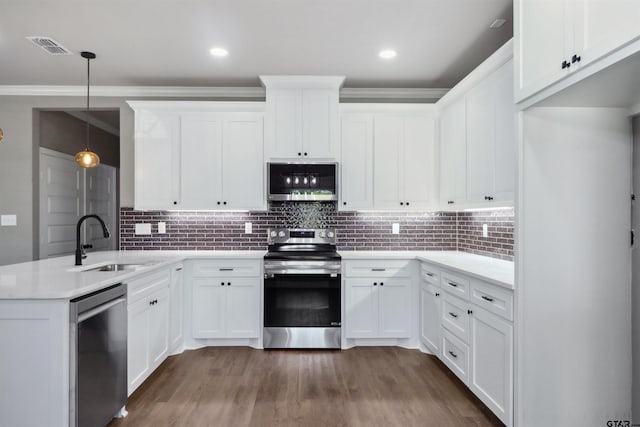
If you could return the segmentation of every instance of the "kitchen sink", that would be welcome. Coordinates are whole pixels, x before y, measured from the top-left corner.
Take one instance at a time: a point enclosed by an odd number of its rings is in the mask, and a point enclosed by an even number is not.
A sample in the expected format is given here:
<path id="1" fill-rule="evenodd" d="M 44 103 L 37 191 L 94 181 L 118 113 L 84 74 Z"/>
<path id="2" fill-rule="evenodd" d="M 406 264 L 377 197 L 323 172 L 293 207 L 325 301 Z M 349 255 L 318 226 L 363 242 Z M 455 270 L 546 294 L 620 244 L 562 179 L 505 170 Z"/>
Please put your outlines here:
<path id="1" fill-rule="evenodd" d="M 108 264 L 104 265 L 84 270 L 84 272 L 93 271 L 115 272 L 122 271 L 126 271 L 135 270 L 139 267 L 145 266 L 147 264 Z"/>

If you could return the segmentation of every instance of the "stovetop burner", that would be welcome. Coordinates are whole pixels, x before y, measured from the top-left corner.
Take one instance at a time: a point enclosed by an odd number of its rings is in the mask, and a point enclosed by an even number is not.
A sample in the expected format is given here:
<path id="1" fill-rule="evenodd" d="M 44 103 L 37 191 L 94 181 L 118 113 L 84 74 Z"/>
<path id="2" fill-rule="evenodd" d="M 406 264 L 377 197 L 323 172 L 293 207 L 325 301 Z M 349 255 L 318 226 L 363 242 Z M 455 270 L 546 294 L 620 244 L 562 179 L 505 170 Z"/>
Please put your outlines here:
<path id="1" fill-rule="evenodd" d="M 272 260 L 340 260 L 341 258 L 336 249 L 336 240 L 335 231 L 331 229 L 268 229 L 268 237 L 269 249 L 264 258 Z"/>

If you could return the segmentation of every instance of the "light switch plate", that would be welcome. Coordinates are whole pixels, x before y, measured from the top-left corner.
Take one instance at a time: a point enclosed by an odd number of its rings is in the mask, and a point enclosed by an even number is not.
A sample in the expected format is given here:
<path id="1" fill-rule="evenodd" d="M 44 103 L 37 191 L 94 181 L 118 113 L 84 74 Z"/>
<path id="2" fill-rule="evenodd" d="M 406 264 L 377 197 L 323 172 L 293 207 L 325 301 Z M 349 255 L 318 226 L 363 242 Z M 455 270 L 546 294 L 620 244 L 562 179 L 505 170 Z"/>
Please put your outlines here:
<path id="1" fill-rule="evenodd" d="M 158 222 L 157 227 L 158 225 L 158 234 L 166 234 L 166 223 L 164 222 Z"/>
<path id="2" fill-rule="evenodd" d="M 17 226 L 17 215 L 1 215 L 0 218 L 0 225 L 3 226 Z"/>
<path id="3" fill-rule="evenodd" d="M 392 234 L 399 234 L 400 228 L 399 223 L 392 223 Z"/>
<path id="4" fill-rule="evenodd" d="M 483 224 L 482 229 L 482 234 L 483 238 L 487 238 L 488 236 L 488 224 Z"/>
<path id="5" fill-rule="evenodd" d="M 138 223 L 140 224 L 135 224 L 135 234 L 138 235 L 150 235 L 151 233 L 151 224 L 149 223 Z"/>
<path id="6" fill-rule="evenodd" d="M 250 222 L 245 222 L 245 234 L 252 234 L 252 223 Z"/>

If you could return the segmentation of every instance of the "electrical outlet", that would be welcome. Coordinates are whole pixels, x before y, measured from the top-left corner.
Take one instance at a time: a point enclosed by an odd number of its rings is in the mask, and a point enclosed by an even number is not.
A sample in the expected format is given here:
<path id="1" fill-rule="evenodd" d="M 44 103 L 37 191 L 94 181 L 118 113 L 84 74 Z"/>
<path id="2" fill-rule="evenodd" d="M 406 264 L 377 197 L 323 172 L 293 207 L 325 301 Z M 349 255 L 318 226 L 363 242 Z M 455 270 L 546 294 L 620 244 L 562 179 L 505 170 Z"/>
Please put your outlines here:
<path id="1" fill-rule="evenodd" d="M 399 223 L 392 223 L 392 234 L 399 234 L 400 230 L 400 228 Z"/>
<path id="2" fill-rule="evenodd" d="M 245 234 L 252 234 L 252 224 L 251 222 L 247 222 L 243 225 L 245 225 Z"/>
<path id="3" fill-rule="evenodd" d="M 3 226 L 17 226 L 17 215 L 1 215 L 0 218 L 0 225 Z"/>
<path id="4" fill-rule="evenodd" d="M 158 234 L 166 234 L 166 222 L 158 222 Z"/>
<path id="5" fill-rule="evenodd" d="M 488 226 L 487 224 L 483 224 L 482 229 L 482 236 L 483 238 L 487 238 L 488 236 Z"/>

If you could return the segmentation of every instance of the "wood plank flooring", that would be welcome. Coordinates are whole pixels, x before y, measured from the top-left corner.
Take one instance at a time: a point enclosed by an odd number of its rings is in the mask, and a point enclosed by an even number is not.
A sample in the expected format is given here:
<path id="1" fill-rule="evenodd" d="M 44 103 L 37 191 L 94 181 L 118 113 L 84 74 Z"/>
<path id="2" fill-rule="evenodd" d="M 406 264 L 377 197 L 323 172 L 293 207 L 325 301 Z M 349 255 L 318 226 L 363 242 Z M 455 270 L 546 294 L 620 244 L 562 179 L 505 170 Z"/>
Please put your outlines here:
<path id="1" fill-rule="evenodd" d="M 129 417 L 111 422 L 108 427 L 179 426 L 360 426 L 364 427 L 385 426 L 498 426 L 502 425 L 437 358 L 420 352 L 396 347 L 359 347 L 341 351 L 258 350 L 245 347 L 209 347 L 170 357 L 161 366 L 128 400 Z"/>

